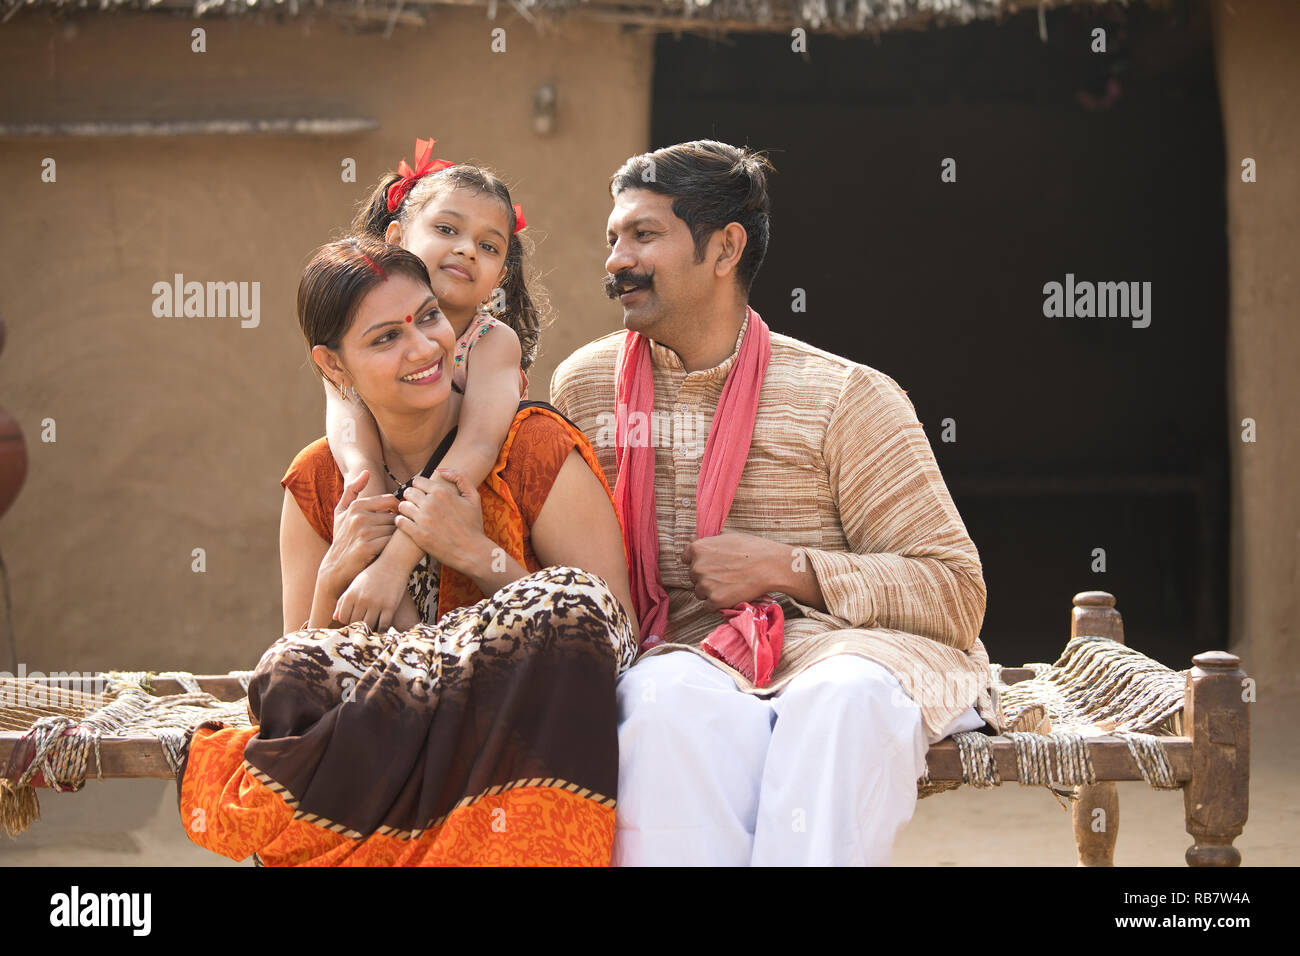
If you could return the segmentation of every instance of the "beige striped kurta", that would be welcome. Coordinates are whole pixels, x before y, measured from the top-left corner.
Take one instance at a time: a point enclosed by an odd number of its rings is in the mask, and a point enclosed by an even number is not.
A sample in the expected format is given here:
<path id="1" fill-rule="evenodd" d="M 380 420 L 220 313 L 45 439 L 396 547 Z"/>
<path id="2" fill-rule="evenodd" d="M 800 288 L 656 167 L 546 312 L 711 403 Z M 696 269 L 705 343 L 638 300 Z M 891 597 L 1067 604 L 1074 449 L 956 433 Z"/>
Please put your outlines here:
<path id="1" fill-rule="evenodd" d="M 742 326 L 732 356 L 715 368 L 687 373 L 675 352 L 651 342 L 656 409 L 644 436 L 655 443 L 660 575 L 670 599 L 668 642 L 649 654 L 690 650 L 731 674 L 743 690 L 765 696 L 781 689 L 791 678 L 833 654 L 849 653 L 875 660 L 890 670 L 920 707 L 929 743 L 971 704 L 996 731 L 1002 728 L 989 691 L 989 658 L 979 637 L 986 596 L 980 559 L 942 479 L 925 433 L 905 392 L 889 376 L 784 335 L 771 333 L 771 359 L 761 392 L 751 449 L 724 529 L 787 543 L 813 569 L 827 607 L 826 613 L 776 594 L 786 613 L 784 650 L 770 686 L 758 690 L 736 671 L 699 650 L 697 646 L 723 618 L 697 598 L 681 553 L 696 536 L 696 492 L 700 462 L 712 417 L 746 328 Z M 615 481 L 615 362 L 623 331 L 585 345 L 560 364 L 551 383 L 551 402 L 590 437 L 611 487 Z"/>

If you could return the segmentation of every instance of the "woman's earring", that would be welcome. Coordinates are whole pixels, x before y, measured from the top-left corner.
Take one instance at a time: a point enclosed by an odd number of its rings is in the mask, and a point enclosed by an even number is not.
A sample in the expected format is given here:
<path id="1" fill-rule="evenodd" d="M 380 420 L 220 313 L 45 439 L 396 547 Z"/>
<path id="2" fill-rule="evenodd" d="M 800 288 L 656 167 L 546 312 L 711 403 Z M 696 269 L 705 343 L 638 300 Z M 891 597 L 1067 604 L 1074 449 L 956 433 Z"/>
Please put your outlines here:
<path id="1" fill-rule="evenodd" d="M 348 397 L 345 388 L 340 382 L 335 385 L 339 392 L 340 396 L 342 400 L 347 401 Z"/>

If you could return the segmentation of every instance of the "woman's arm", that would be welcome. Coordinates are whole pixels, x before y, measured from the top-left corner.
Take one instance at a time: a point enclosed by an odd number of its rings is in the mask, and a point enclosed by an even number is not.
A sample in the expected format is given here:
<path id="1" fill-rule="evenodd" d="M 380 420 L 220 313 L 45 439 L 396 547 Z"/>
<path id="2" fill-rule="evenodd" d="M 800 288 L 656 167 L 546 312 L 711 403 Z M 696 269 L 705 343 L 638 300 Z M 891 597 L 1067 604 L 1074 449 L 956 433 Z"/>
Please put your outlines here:
<path id="1" fill-rule="evenodd" d="M 310 622 L 314 618 L 319 571 L 329 546 L 306 519 L 292 493 L 285 489 L 280 528 L 280 552 L 282 575 L 283 633 L 290 633 L 299 629 L 304 621 Z"/>
<path id="2" fill-rule="evenodd" d="M 352 402 L 345 402 L 329 383 L 325 381 L 326 405 L 326 430 L 329 447 L 345 480 L 349 481 L 363 470 L 368 470 L 370 477 L 363 491 L 363 497 L 384 494 L 387 490 L 382 471 L 382 456 L 377 427 L 367 409 Z"/>
<path id="3" fill-rule="evenodd" d="M 531 529 L 531 543 L 542 566 L 560 565 L 577 567 L 603 578 L 626 611 L 636 638 L 640 639 L 639 625 L 631 595 L 622 534 L 613 505 L 601 484 L 575 447 L 569 453 Z"/>
<path id="4" fill-rule="evenodd" d="M 283 507 L 280 538 L 282 573 L 284 633 L 290 633 L 303 627 L 324 628 L 345 626 L 334 619 L 332 612 L 342 589 L 325 560 L 330 547 L 307 521 L 292 494 L 287 491 Z"/>

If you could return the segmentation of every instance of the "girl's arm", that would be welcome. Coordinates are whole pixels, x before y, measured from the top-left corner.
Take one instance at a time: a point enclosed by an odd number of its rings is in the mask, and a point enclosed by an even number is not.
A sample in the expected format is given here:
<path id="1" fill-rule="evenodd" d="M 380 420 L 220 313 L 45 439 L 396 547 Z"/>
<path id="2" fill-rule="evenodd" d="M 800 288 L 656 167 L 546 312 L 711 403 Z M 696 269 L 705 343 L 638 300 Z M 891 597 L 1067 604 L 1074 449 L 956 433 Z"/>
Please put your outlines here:
<path id="1" fill-rule="evenodd" d="M 393 622 L 407 628 L 420 620 L 405 584 L 410 573 L 423 554 L 405 534 L 393 534 L 382 556 L 372 564 L 375 570 L 366 569 L 356 589 L 349 583 L 330 598 L 322 594 L 317 597 L 328 604 L 325 614 L 337 613 L 349 620 L 366 620 L 379 630 Z M 354 402 L 344 401 L 333 387 L 325 383 L 327 440 L 336 462 L 347 483 L 363 470 L 369 471 L 369 479 L 361 493 L 362 497 L 381 495 L 389 491 L 383 476 L 382 456 L 377 427 L 368 410 Z M 345 593 L 350 596 L 347 602 L 338 601 Z M 325 616 L 317 615 L 313 604 L 313 618 Z"/>
<path id="2" fill-rule="evenodd" d="M 475 343 L 458 421 L 458 434 L 441 465 L 459 473 L 475 489 L 485 480 L 496 461 L 518 409 L 519 400 L 521 350 L 517 335 L 507 326 L 494 327 Z M 334 611 L 347 620 L 366 620 L 381 631 L 392 624 L 404 629 L 415 623 L 409 610 L 399 614 L 399 605 L 408 593 L 406 583 L 410 574 L 425 552 L 404 532 L 394 534 L 381 555 L 344 590 Z"/>
<path id="3" fill-rule="evenodd" d="M 458 434 L 441 465 L 460 473 L 471 486 L 477 488 L 486 478 L 496 460 L 518 410 L 521 350 L 517 335 L 507 326 L 496 326 L 477 341 L 471 351 L 472 359 L 458 421 Z M 367 621 L 380 631 L 392 624 L 404 629 L 418 622 L 408 607 L 404 613 L 398 610 L 408 593 L 406 584 L 410 574 L 425 552 L 405 533 L 394 533 L 381 555 L 345 588 L 334 611 L 342 619 Z"/>
<path id="4" fill-rule="evenodd" d="M 363 470 L 368 470 L 370 476 L 361 497 L 385 494 L 388 489 L 383 477 L 382 455 L 377 428 L 368 410 L 354 402 L 344 401 L 329 383 L 325 381 L 326 403 L 326 428 L 328 444 L 345 482 L 349 481 Z"/>
<path id="5" fill-rule="evenodd" d="M 520 400 L 520 374 L 521 348 L 517 334 L 507 326 L 501 325 L 493 328 L 475 343 L 466 360 L 471 359 L 459 419 L 457 436 L 440 466 L 461 473 L 475 489 L 486 479 L 496 461 L 517 413 Z"/>
<path id="6" fill-rule="evenodd" d="M 521 350 L 517 334 L 507 326 L 498 326 L 489 331 L 474 346 L 471 352 L 473 357 L 459 414 L 457 435 L 440 466 L 461 473 L 475 489 L 485 480 L 496 460 L 518 410 L 519 399 Z M 395 534 L 373 566 L 376 574 L 390 575 L 404 583 L 424 553 L 406 534 Z"/>

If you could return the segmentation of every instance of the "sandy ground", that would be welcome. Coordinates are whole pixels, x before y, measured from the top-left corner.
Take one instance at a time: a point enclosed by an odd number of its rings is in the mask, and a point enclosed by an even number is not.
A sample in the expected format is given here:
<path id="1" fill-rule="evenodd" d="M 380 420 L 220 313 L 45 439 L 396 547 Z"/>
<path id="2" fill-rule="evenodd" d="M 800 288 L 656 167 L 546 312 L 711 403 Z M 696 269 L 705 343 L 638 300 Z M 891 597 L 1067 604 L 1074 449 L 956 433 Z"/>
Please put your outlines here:
<path id="1" fill-rule="evenodd" d="M 0 866 L 241 866 L 189 843 L 179 817 L 175 786 L 170 781 L 122 780 L 101 783 L 91 781 L 78 793 L 41 792 L 42 819 L 18 838 L 0 837 Z M 1009 783 L 988 792 L 965 787 L 919 800 L 914 817 L 896 842 L 893 863 L 897 866 L 1071 866 L 1075 864 L 1071 819 L 1049 790 Z M 1252 777 L 1249 821 L 1236 843 L 1247 866 L 1279 866 L 1300 864 L 1300 692 L 1261 697 L 1252 715 Z M 1120 783 L 1120 823 L 1115 862 L 1119 866 L 1182 866 L 1190 838 L 1185 831 L 1182 791 L 1156 791 L 1141 783 Z"/>

